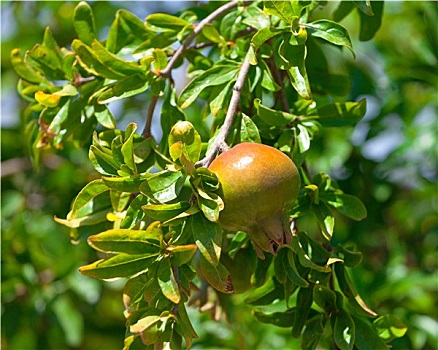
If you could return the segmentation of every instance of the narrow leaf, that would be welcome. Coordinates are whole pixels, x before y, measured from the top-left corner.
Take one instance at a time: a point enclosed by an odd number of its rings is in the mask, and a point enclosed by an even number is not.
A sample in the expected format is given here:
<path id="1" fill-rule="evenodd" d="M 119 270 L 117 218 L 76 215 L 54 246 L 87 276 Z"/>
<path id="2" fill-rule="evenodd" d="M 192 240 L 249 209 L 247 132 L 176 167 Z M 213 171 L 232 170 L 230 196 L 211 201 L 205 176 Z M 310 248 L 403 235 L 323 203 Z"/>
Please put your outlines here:
<path id="1" fill-rule="evenodd" d="M 11 62 L 14 69 L 18 76 L 25 80 L 29 82 L 38 84 L 42 83 L 45 85 L 49 85 L 49 82 L 40 74 L 27 62 L 23 58 L 21 54 L 20 49 L 16 48 L 11 51 Z"/>
<path id="2" fill-rule="evenodd" d="M 87 184 L 78 194 L 73 202 L 72 207 L 70 214 L 69 219 L 74 219 L 81 208 L 85 206 L 94 198 L 98 195 L 104 192 L 110 190 L 101 179 L 97 179 Z"/>
<path id="3" fill-rule="evenodd" d="M 99 251 L 110 253 L 143 254 L 147 255 L 150 254 L 155 254 L 159 253 L 161 249 L 160 244 L 160 237 L 157 237 L 154 231 L 150 230 L 110 229 L 112 230 L 105 231 L 96 235 L 93 235 L 88 238 L 88 244 L 93 248 Z"/>
<path id="4" fill-rule="evenodd" d="M 234 292 L 234 288 L 232 282 L 230 273 L 228 271 L 222 263 L 218 262 L 215 266 L 210 263 L 204 256 L 205 255 L 200 255 L 200 266 L 203 274 L 209 284 L 217 290 L 223 293 L 230 294 Z"/>
<path id="5" fill-rule="evenodd" d="M 158 280 L 159 285 L 164 296 L 175 304 L 179 303 L 181 297 L 178 285 L 175 278 L 172 268 L 170 264 L 170 259 L 163 259 L 160 263 L 157 274 Z"/>
<path id="6" fill-rule="evenodd" d="M 310 28 L 309 32 L 315 37 L 321 38 L 333 44 L 337 45 L 344 46 L 350 50 L 355 57 L 355 55 L 350 38 L 348 32 L 344 27 L 337 23 L 332 21 L 322 19 L 306 24 L 306 27 Z"/>
<path id="7" fill-rule="evenodd" d="M 212 86 L 220 85 L 226 83 L 235 78 L 239 70 L 239 68 L 234 65 L 216 65 L 198 76 L 191 81 L 184 89 L 181 93 L 179 97 L 179 104 L 183 109 L 187 107 L 194 102 L 202 91 L 206 88 Z"/>
<path id="8" fill-rule="evenodd" d="M 340 288 L 343 293 L 347 298 L 355 309 L 357 311 L 363 315 L 369 317 L 375 317 L 378 315 L 368 307 L 362 299 L 353 285 L 351 281 L 343 264 L 337 262 L 334 266 L 336 275 Z"/>
<path id="9" fill-rule="evenodd" d="M 213 267 L 218 265 L 221 252 L 222 238 L 222 230 L 219 224 L 210 221 L 205 218 L 203 214 L 199 213 L 191 216 L 187 219 L 187 223 L 192 231 L 195 242 L 199 249 L 202 255 L 210 265 L 211 264 Z"/>
<path id="10" fill-rule="evenodd" d="M 323 106 L 318 109 L 318 113 L 319 117 L 317 117 L 318 121 L 324 126 L 344 126 L 353 125 L 359 121 L 365 116 L 366 110 L 366 101 L 367 100 L 363 99 L 358 102 L 339 102 Z"/>
<path id="11" fill-rule="evenodd" d="M 354 196 L 342 193 L 332 192 L 325 192 L 320 194 L 320 198 L 325 201 L 330 205 L 337 209 L 340 213 L 348 217 L 357 221 L 362 220 L 367 217 L 367 212 L 366 208 L 360 199 Z"/>
<path id="12" fill-rule="evenodd" d="M 257 111 L 258 116 L 265 122 L 269 125 L 276 126 L 284 126 L 294 121 L 297 117 L 297 116 L 289 113 L 276 110 L 267 107 L 262 105 L 260 99 L 254 99 L 254 105 Z"/>
<path id="13" fill-rule="evenodd" d="M 146 195 L 153 200 L 161 203 L 165 203 L 170 201 L 176 198 L 181 189 L 185 179 L 185 177 L 180 171 L 176 171 L 164 170 L 164 171 L 154 174 L 141 184 L 139 188 L 140 192 Z"/>
<path id="14" fill-rule="evenodd" d="M 355 340 L 355 326 L 353 321 L 348 312 L 342 309 L 336 314 L 335 319 L 333 333 L 335 343 L 340 349 L 351 350 L 353 349 Z"/>
<path id="15" fill-rule="evenodd" d="M 120 254 L 109 259 L 97 261 L 91 264 L 79 268 L 79 272 L 86 276 L 104 280 L 131 276 L 147 269 L 156 259 L 158 255 L 142 255 Z"/>
<path id="16" fill-rule="evenodd" d="M 185 211 L 191 207 L 190 203 L 186 202 L 180 202 L 172 204 L 147 204 L 142 207 L 143 211 L 151 218 L 158 221 L 163 222 L 170 220 Z"/>
<path id="17" fill-rule="evenodd" d="M 264 7 L 264 12 L 271 15 L 274 15 L 287 22 L 292 23 L 294 19 L 300 17 L 303 6 L 302 6 L 300 1 L 276 1 L 266 0 L 263 1 Z"/>
<path id="18" fill-rule="evenodd" d="M 95 22 L 93 12 L 90 6 L 85 2 L 80 2 L 76 7 L 74 13 L 74 18 L 73 23 L 74 27 L 79 39 L 86 44 L 89 45 L 96 39 L 96 33 Z"/>
<path id="19" fill-rule="evenodd" d="M 351 315 L 355 325 L 355 347 L 360 350 L 379 349 L 390 349 L 378 335 L 368 322 L 365 321 L 360 318 L 355 316 L 356 315 Z"/>

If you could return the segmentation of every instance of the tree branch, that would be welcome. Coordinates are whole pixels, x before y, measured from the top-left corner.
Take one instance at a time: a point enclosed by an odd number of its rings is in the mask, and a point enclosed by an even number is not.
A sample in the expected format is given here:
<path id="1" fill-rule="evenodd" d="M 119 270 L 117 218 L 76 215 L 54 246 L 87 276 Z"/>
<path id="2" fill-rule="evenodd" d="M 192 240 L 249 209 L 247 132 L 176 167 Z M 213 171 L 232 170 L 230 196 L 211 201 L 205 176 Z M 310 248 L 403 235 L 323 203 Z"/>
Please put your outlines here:
<path id="1" fill-rule="evenodd" d="M 142 135 L 144 138 L 148 138 L 152 137 L 151 130 L 152 121 L 153 115 L 159 96 L 157 95 L 153 95 L 148 108 L 145 126 L 143 130 Z"/>
<path id="2" fill-rule="evenodd" d="M 205 157 L 194 165 L 197 167 L 208 167 L 211 163 L 215 157 L 218 152 L 222 152 L 227 151 L 229 147 L 226 142 L 226 140 L 231 129 L 233 121 L 236 115 L 237 110 L 239 106 L 241 91 L 245 82 L 249 69 L 250 65 L 249 58 L 249 51 L 245 57 L 235 84 L 233 88 L 233 92 L 227 112 L 223 126 L 221 128 L 219 133 Z"/>
<path id="3" fill-rule="evenodd" d="M 220 7 L 214 11 L 209 15 L 197 24 L 194 30 L 186 39 L 183 43 L 177 50 L 165 68 L 160 72 L 160 76 L 169 77 L 172 69 L 175 64 L 193 40 L 195 39 L 197 35 L 201 33 L 204 26 L 210 23 L 215 19 L 238 5 L 239 1 L 238 0 L 234 0 Z M 243 1 L 243 3 L 249 3 L 253 1 Z"/>

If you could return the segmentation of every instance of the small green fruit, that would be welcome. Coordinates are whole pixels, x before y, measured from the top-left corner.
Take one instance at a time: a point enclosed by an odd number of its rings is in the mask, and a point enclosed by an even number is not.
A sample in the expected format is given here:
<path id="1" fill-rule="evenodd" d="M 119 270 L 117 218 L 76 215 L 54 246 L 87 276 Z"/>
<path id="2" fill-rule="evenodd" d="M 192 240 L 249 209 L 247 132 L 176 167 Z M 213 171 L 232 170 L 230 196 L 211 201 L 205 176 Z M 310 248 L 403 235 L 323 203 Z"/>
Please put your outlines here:
<path id="1" fill-rule="evenodd" d="M 243 231 L 250 235 L 254 247 L 259 257 L 264 259 L 263 251 L 275 254 L 280 247 L 290 243 L 292 235 L 287 215 L 287 211 L 298 196 L 300 185 L 300 179 L 298 171 L 292 160 L 280 151 L 267 145 L 251 143 L 241 143 L 216 158 L 208 168 L 217 175 L 221 184 L 219 194 L 224 202 L 224 207 L 219 216 L 219 222 L 224 229 L 235 231 Z"/>

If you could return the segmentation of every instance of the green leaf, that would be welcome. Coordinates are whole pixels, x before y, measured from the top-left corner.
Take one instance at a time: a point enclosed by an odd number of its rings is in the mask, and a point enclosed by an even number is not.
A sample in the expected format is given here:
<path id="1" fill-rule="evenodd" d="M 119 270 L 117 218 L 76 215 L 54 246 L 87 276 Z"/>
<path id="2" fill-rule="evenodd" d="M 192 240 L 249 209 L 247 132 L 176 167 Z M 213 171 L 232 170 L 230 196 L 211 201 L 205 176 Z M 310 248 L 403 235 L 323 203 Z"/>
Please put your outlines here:
<path id="1" fill-rule="evenodd" d="M 202 29 L 202 34 L 209 40 L 214 43 L 222 44 L 226 43 L 226 41 L 221 35 L 217 29 L 211 24 L 206 24 Z"/>
<path id="2" fill-rule="evenodd" d="M 158 221 L 163 222 L 167 221 L 177 216 L 191 207 L 190 203 L 186 202 L 180 202 L 172 204 L 147 204 L 142 207 L 143 211 L 151 218 Z"/>
<path id="3" fill-rule="evenodd" d="M 353 349 L 355 341 L 355 325 L 351 317 L 348 312 L 342 309 L 337 313 L 335 315 L 335 319 L 333 333 L 333 337 L 336 344 L 340 349 L 351 350 Z"/>
<path id="4" fill-rule="evenodd" d="M 146 22 L 152 29 L 157 30 L 157 29 L 164 30 L 172 31 L 172 32 L 176 31 L 180 31 L 187 26 L 191 26 L 190 22 L 186 21 L 185 19 L 181 18 L 171 15 L 163 13 L 155 13 L 146 17 Z"/>
<path id="5" fill-rule="evenodd" d="M 380 317 L 375 320 L 374 321 L 372 326 L 382 340 L 383 339 L 385 342 L 389 342 L 397 338 L 403 337 L 407 333 L 408 328 L 398 317 L 392 314 L 388 314 Z"/>
<path id="6" fill-rule="evenodd" d="M 298 146 L 299 152 L 303 154 L 303 153 L 307 152 L 310 148 L 310 143 L 311 139 L 309 133 L 305 127 L 301 124 L 297 124 L 296 129 L 297 130 L 299 131 L 296 137 L 296 139 Z"/>
<path id="7" fill-rule="evenodd" d="M 144 273 L 139 275 L 128 280 L 123 289 L 123 301 L 125 308 L 128 312 L 132 312 L 131 307 L 138 302 L 144 298 L 144 294 L 145 290 L 148 286 L 148 284 L 151 280 L 146 273 Z"/>
<path id="8" fill-rule="evenodd" d="M 372 10 L 371 0 L 352 0 L 353 4 L 363 13 L 368 16 L 374 16 L 373 9 Z"/>
<path id="9" fill-rule="evenodd" d="M 151 307 L 146 309 L 146 310 L 137 322 L 133 324 L 130 324 L 129 331 L 132 333 L 139 333 L 144 332 L 149 329 L 153 328 L 161 319 L 160 315 L 160 311 L 155 308 Z M 156 329 L 154 329 L 154 333 L 156 333 Z M 148 341 L 146 342 L 149 342 L 149 338 Z"/>
<path id="10" fill-rule="evenodd" d="M 351 268 L 358 266 L 362 260 L 362 253 L 353 251 L 344 247 L 340 245 L 339 245 L 335 247 L 335 251 L 340 258 L 344 260 L 344 265 L 348 267 L 353 267 Z"/>
<path id="11" fill-rule="evenodd" d="M 334 267 L 338 283 L 342 292 L 347 298 L 349 300 L 350 304 L 356 311 L 365 316 L 370 317 L 375 317 L 378 315 L 368 307 L 360 296 L 357 291 L 353 285 L 343 264 L 339 263 L 335 263 Z"/>
<path id="12" fill-rule="evenodd" d="M 245 299 L 245 303 L 253 305 L 267 305 L 272 304 L 274 300 L 280 299 L 280 300 L 284 298 L 284 289 L 282 285 L 277 281 L 275 277 L 271 277 L 265 284 L 251 292 L 251 294 Z"/>
<path id="13" fill-rule="evenodd" d="M 145 72 L 141 66 L 134 62 L 127 61 L 121 58 L 107 50 L 103 45 L 96 40 L 94 40 L 91 45 L 93 50 L 95 54 L 102 63 L 112 70 L 124 76 L 129 76 L 135 74 L 144 74 Z"/>
<path id="14" fill-rule="evenodd" d="M 297 116 L 289 113 L 276 110 L 267 107 L 262 105 L 260 99 L 254 99 L 254 105 L 257 111 L 258 116 L 265 122 L 269 125 L 276 126 L 284 126 L 289 124 L 293 122 L 297 117 Z"/>
<path id="15" fill-rule="evenodd" d="M 334 292 L 328 288 L 320 284 L 314 286 L 313 293 L 313 301 L 323 310 L 327 313 L 332 313 L 336 311 L 336 296 L 335 292 Z"/>
<path id="16" fill-rule="evenodd" d="M 149 82 L 147 76 L 140 74 L 136 74 L 121 79 L 117 82 L 113 84 L 106 86 L 100 94 L 97 100 L 99 104 L 106 104 L 122 99 L 139 94 L 147 90 L 149 86 Z"/>
<path id="17" fill-rule="evenodd" d="M 266 89 L 272 92 L 276 92 L 280 90 L 281 88 L 275 81 L 274 77 L 273 77 L 270 69 L 265 61 L 266 60 L 260 60 L 258 64 L 262 71 L 262 77 L 261 86 Z"/>
<path id="18" fill-rule="evenodd" d="M 160 262 L 157 274 L 158 280 L 159 285 L 164 296 L 175 304 L 178 304 L 181 298 L 181 297 L 178 285 L 175 279 L 174 273 L 170 263 L 170 259 L 165 258 Z"/>
<path id="19" fill-rule="evenodd" d="M 200 258 L 200 266 L 203 274 L 208 283 L 217 290 L 223 293 L 230 294 L 234 292 L 234 288 L 232 283 L 230 274 L 223 264 L 219 262 L 215 265 L 212 265 L 201 253 Z"/>
<path id="20" fill-rule="evenodd" d="M 210 107 L 210 111 L 213 116 L 217 116 L 221 112 L 225 111 L 230 98 L 233 86 L 235 79 L 231 79 L 227 84 L 215 86 L 211 92 L 211 97 L 209 105 Z"/>
<path id="21" fill-rule="evenodd" d="M 158 253 L 154 255 L 142 255 L 120 254 L 108 259 L 99 260 L 91 264 L 79 268 L 79 272 L 86 276 L 104 280 L 125 277 L 129 277 L 147 269 L 156 259 L 158 255 Z"/>
<path id="22" fill-rule="evenodd" d="M 54 219 L 56 222 L 73 229 L 79 228 L 85 226 L 92 226 L 107 221 L 106 218 L 109 211 L 109 208 L 105 210 L 96 211 L 89 215 L 85 215 L 77 218 L 71 219 L 63 219 L 56 217 Z"/>
<path id="23" fill-rule="evenodd" d="M 43 40 L 43 46 L 47 48 L 53 52 L 58 58 L 61 61 L 63 57 L 63 54 L 58 44 L 55 39 L 49 26 L 48 25 L 45 29 Z"/>
<path id="24" fill-rule="evenodd" d="M 120 8 L 116 13 L 115 19 L 111 25 L 106 42 L 106 47 L 109 52 L 117 53 L 126 45 L 143 42 L 151 33 L 146 28 L 144 22 L 131 13 Z"/>
<path id="25" fill-rule="evenodd" d="M 344 27 L 337 23 L 332 21 L 322 19 L 306 24 L 306 26 L 312 30 L 308 31 L 315 37 L 321 38 L 333 44 L 337 45 L 344 46 L 350 50 L 355 57 L 355 55 L 350 38 L 348 32 Z"/>
<path id="26" fill-rule="evenodd" d="M 321 313 L 311 318 L 306 322 L 305 329 L 302 336 L 302 346 L 301 344 L 303 350 L 308 350 L 312 349 L 313 350 L 317 348 L 319 341 L 324 333 L 325 328 L 327 319 L 324 314 Z"/>
<path id="27" fill-rule="evenodd" d="M 72 204 L 71 213 L 70 211 L 69 219 L 73 219 L 77 216 L 78 212 L 97 196 L 102 193 L 109 190 L 109 189 L 106 185 L 100 178 L 96 180 L 92 181 L 85 186 L 78 194 Z"/>
<path id="28" fill-rule="evenodd" d="M 192 338 L 198 338 L 198 336 L 191 323 L 184 303 L 180 302 L 178 306 L 178 312 L 176 316 L 177 318 L 176 330 L 183 336 L 186 342 L 186 347 L 190 349 L 192 344 Z"/>
<path id="29" fill-rule="evenodd" d="M 140 192 L 146 195 L 153 200 L 160 203 L 165 203 L 170 201 L 176 198 L 180 191 L 183 185 L 185 180 L 185 176 L 180 171 L 176 171 L 164 170 L 164 171 L 153 174 L 141 184 L 139 188 Z"/>
<path id="30" fill-rule="evenodd" d="M 120 167 L 120 165 L 114 158 L 112 152 L 108 149 L 101 146 L 96 142 L 93 141 L 93 144 L 90 146 L 89 155 L 90 160 L 95 168 L 98 172 L 104 175 L 118 175 L 117 171 Z"/>
<path id="31" fill-rule="evenodd" d="M 318 225 L 325 240 L 330 241 L 332 237 L 334 230 L 335 219 L 330 209 L 326 203 L 320 201 L 319 204 L 312 204 L 312 212 L 317 220 Z"/>
<path id="32" fill-rule="evenodd" d="M 190 262 L 194 256 L 195 252 L 196 254 L 197 246 L 194 244 L 190 244 L 186 245 L 172 246 L 167 247 L 166 251 L 170 253 L 170 257 L 172 266 L 180 266 L 184 264 L 186 264 Z"/>
<path id="33" fill-rule="evenodd" d="M 135 132 L 137 128 L 137 124 L 133 123 L 131 123 L 127 126 L 126 130 L 123 144 L 121 148 L 121 152 L 123 157 L 124 162 L 129 168 L 132 172 L 133 174 L 137 174 L 137 170 L 136 165 L 134 161 L 134 154 L 133 149 L 134 143 L 133 145 L 134 140 Z"/>
<path id="34" fill-rule="evenodd" d="M 131 193 L 118 191 L 116 190 L 110 190 L 110 195 L 112 207 L 114 211 L 119 213 L 123 212 L 126 207 L 130 201 Z"/>
<path id="35" fill-rule="evenodd" d="M 212 267 L 218 266 L 221 253 L 222 237 L 222 230 L 219 224 L 209 221 L 202 213 L 197 213 L 188 218 L 186 223 L 192 232 L 195 242 L 199 249 L 201 254 Z"/>
<path id="36" fill-rule="evenodd" d="M 360 350 L 379 349 L 389 349 L 389 348 L 378 335 L 374 329 L 373 329 L 369 323 L 354 315 L 351 315 L 355 325 L 355 347 Z"/>
<path id="37" fill-rule="evenodd" d="M 261 143 L 261 140 L 258 128 L 251 118 L 246 115 L 242 112 L 242 117 L 240 129 L 240 141 L 243 142 Z"/>
<path id="38" fill-rule="evenodd" d="M 339 22 L 349 14 L 354 8 L 354 3 L 351 1 L 341 1 L 336 9 L 333 13 L 333 19 L 335 22 Z"/>
<path id="39" fill-rule="evenodd" d="M 126 212 L 125 218 L 121 221 L 120 228 L 125 229 L 133 228 L 139 221 L 143 219 L 144 215 L 145 215 L 141 207 L 147 202 L 147 197 L 139 193 L 133 200 L 130 204 Z"/>
<path id="40" fill-rule="evenodd" d="M 251 39 L 250 48 L 250 52 L 251 57 L 250 62 L 253 66 L 257 64 L 256 54 L 261 45 L 270 39 L 288 30 L 288 27 L 278 28 L 267 26 L 258 30 Z"/>
<path id="41" fill-rule="evenodd" d="M 273 259 L 273 254 L 268 254 L 270 255 L 266 255 L 264 260 L 260 259 L 257 259 L 256 264 L 256 268 L 252 276 L 251 277 L 251 284 L 255 286 L 256 287 L 260 287 L 266 282 L 266 278 L 268 271 Z"/>
<path id="42" fill-rule="evenodd" d="M 281 284 L 285 284 L 287 279 L 286 270 L 283 263 L 283 259 L 287 260 L 287 248 L 283 248 L 285 249 L 280 249 L 274 259 L 274 268 L 275 276 L 277 279 Z"/>
<path id="43" fill-rule="evenodd" d="M 246 17 L 243 21 L 243 23 L 253 27 L 254 28 L 260 30 L 262 29 L 270 26 L 270 19 L 268 15 L 261 9 L 255 4 L 254 3 L 247 6 L 243 14 Z"/>
<path id="44" fill-rule="evenodd" d="M 239 71 L 239 67 L 235 65 L 216 65 L 201 74 L 192 80 L 184 89 L 181 93 L 179 97 L 179 104 L 183 109 L 187 107 L 193 103 L 198 97 L 201 92 L 208 87 L 220 85 L 228 82 L 235 79 Z"/>
<path id="45" fill-rule="evenodd" d="M 96 39 L 96 33 L 95 22 L 93 12 L 90 6 L 85 2 L 80 2 L 76 7 L 74 13 L 74 18 L 73 23 L 74 27 L 79 39 L 86 44 L 89 45 Z"/>
<path id="46" fill-rule="evenodd" d="M 295 315 L 292 330 L 292 336 L 295 338 L 299 338 L 307 319 L 313 300 L 313 287 L 312 285 L 306 288 L 300 288 L 298 291 L 296 305 L 298 311 Z"/>
<path id="47" fill-rule="evenodd" d="M 72 49 L 76 52 L 78 60 L 82 67 L 90 73 L 94 75 L 100 76 L 108 79 L 112 79 L 116 80 L 124 78 L 126 76 L 123 74 L 118 72 L 107 66 L 102 62 L 94 51 L 91 47 L 83 43 L 82 41 L 75 39 L 72 44 Z"/>
<path id="48" fill-rule="evenodd" d="M 295 264 L 295 260 L 294 253 L 291 249 L 287 249 L 287 260 L 283 260 L 283 268 L 285 269 L 287 277 L 288 277 L 290 281 L 299 287 L 308 287 L 309 283 L 303 278 L 302 278 L 297 269 Z"/>
<path id="49" fill-rule="evenodd" d="M 301 11 L 303 7 L 300 3 L 301 1 L 296 0 L 290 1 L 276 1 L 266 0 L 263 1 L 264 7 L 264 12 L 270 15 L 274 15 L 287 22 L 292 23 L 294 19 L 299 18 L 301 14 Z"/>
<path id="50" fill-rule="evenodd" d="M 40 74 L 27 62 L 23 58 L 21 54 L 20 49 L 16 48 L 11 51 L 11 62 L 14 69 L 18 76 L 23 79 L 31 83 L 37 84 L 41 83 L 47 86 L 51 84 Z"/>
<path id="51" fill-rule="evenodd" d="M 123 192 L 135 193 L 139 191 L 139 187 L 151 174 L 147 174 L 135 179 L 126 177 L 102 177 L 102 180 L 107 187 L 116 190 Z"/>
<path id="52" fill-rule="evenodd" d="M 324 262 L 324 266 L 319 265 L 314 262 L 308 254 L 303 245 L 305 241 L 305 238 L 302 238 L 303 242 L 300 242 L 300 237 L 296 235 L 292 237 L 291 247 L 297 255 L 300 263 L 302 267 L 310 268 L 322 272 L 330 272 L 331 268 L 326 265 L 326 261 Z M 306 249 L 312 251 L 313 245 L 309 247 L 309 245 L 306 241 Z"/>
<path id="53" fill-rule="evenodd" d="M 177 104 L 176 99 L 176 90 L 169 84 L 164 94 L 164 98 L 163 103 L 161 109 L 160 121 L 162 130 L 163 130 L 163 135 L 169 135 L 172 128 L 178 121 L 186 120 L 184 113 Z M 162 137 L 160 144 L 160 149 L 163 153 L 167 150 L 168 146 L 168 141 L 166 137 Z"/>
<path id="54" fill-rule="evenodd" d="M 272 324 L 276 326 L 281 327 L 287 328 L 292 327 L 294 318 L 297 311 L 295 307 L 282 312 L 278 312 L 266 313 L 262 311 L 258 310 L 254 310 L 253 313 L 254 317 L 260 322 Z"/>
<path id="55" fill-rule="evenodd" d="M 56 80 L 61 80 L 65 79 L 65 75 L 62 70 L 61 63 L 61 58 L 54 52 L 50 49 L 40 44 L 36 44 L 31 50 L 27 52 L 27 57 L 31 57 L 33 64 L 37 70 L 42 71 L 46 77 Z"/>
<path id="56" fill-rule="evenodd" d="M 161 238 L 157 233 L 157 230 L 141 230 L 119 229 L 110 229 L 112 230 L 105 231 L 96 235 L 93 235 L 88 238 L 88 244 L 96 250 L 108 253 L 119 253 L 134 254 L 155 255 L 160 252 L 161 248 L 160 246 Z"/>
<path id="57" fill-rule="evenodd" d="M 323 106 L 318 108 L 318 115 L 317 120 L 324 126 L 330 127 L 337 126 L 345 126 L 354 125 L 364 117 L 366 112 L 366 100 L 362 99 L 361 101 L 357 102 L 339 102 Z"/>
<path id="58" fill-rule="evenodd" d="M 111 129 L 115 129 L 116 127 L 116 122 L 114 117 L 110 110 L 108 109 L 106 105 L 102 105 L 96 104 L 94 106 L 94 115 L 99 124 L 100 124 L 106 128 Z"/>
<path id="59" fill-rule="evenodd" d="M 290 65 L 288 72 L 291 79 L 291 83 L 300 96 L 307 100 L 311 100 L 312 98 L 310 86 L 305 64 L 306 52 L 306 46 L 302 45 L 292 46 L 294 45 L 286 45 L 286 57 L 288 57 Z"/>
<path id="60" fill-rule="evenodd" d="M 332 206 L 338 210 L 342 214 L 348 217 L 357 221 L 362 220 L 367 217 L 367 212 L 366 208 L 360 199 L 354 196 L 342 193 L 334 192 L 325 192 L 320 194 L 320 198 L 328 204 Z"/>
<path id="61" fill-rule="evenodd" d="M 372 6 L 369 2 L 369 7 L 372 8 L 374 15 L 370 16 L 366 14 L 362 11 L 359 11 L 360 21 L 360 27 L 359 40 L 366 41 L 372 39 L 380 28 L 382 21 L 384 6 L 384 1 L 372 1 Z"/>
<path id="62" fill-rule="evenodd" d="M 168 62 L 168 58 L 166 53 L 164 50 L 157 48 L 152 51 L 152 54 L 154 58 L 154 69 L 159 71 L 164 69 L 167 65 Z"/>

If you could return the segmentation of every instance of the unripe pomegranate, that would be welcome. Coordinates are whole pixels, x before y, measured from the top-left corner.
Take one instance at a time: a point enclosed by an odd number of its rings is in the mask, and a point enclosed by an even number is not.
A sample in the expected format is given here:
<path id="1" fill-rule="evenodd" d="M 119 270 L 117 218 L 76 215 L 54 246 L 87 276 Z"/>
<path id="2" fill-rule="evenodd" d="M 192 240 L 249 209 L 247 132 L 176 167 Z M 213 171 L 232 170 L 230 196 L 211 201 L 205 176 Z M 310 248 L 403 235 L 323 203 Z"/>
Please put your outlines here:
<path id="1" fill-rule="evenodd" d="M 224 229 L 235 231 L 243 231 L 250 235 L 257 255 L 264 260 L 264 251 L 275 254 L 280 247 L 290 243 L 292 235 L 286 212 L 297 198 L 300 186 L 300 179 L 298 171 L 292 160 L 280 151 L 270 146 L 252 143 L 241 143 L 218 156 L 208 168 L 217 175 L 221 184 L 219 195 L 221 196 L 224 202 L 224 207 L 219 216 L 219 222 Z"/>

